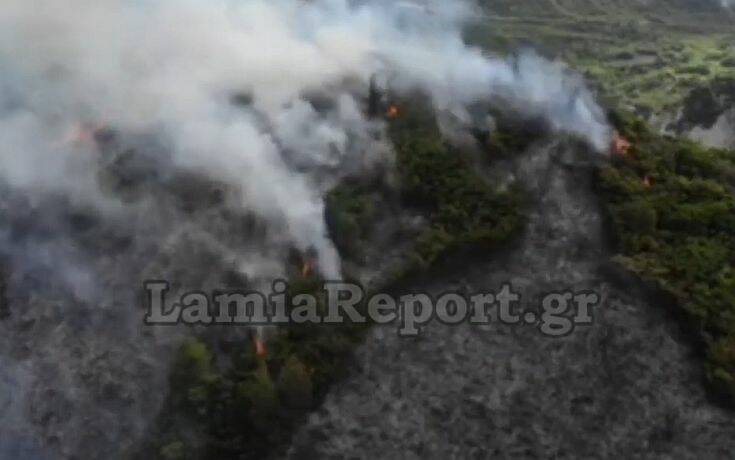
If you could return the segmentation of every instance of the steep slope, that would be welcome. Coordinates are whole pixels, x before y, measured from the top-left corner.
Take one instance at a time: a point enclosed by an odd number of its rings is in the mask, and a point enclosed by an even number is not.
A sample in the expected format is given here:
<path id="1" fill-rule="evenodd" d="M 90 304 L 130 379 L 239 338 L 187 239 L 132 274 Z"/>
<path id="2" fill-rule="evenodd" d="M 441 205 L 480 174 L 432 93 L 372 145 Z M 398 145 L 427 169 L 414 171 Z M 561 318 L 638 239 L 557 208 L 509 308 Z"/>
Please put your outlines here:
<path id="1" fill-rule="evenodd" d="M 528 228 L 518 248 L 495 261 L 470 266 L 442 278 L 414 286 L 413 291 L 427 290 L 433 294 L 450 291 L 469 292 L 496 290 L 507 281 L 525 294 L 524 299 L 533 305 L 542 294 L 563 289 L 591 289 L 603 293 L 603 303 L 594 311 L 594 323 L 556 340 L 542 335 L 534 326 L 448 326 L 433 322 L 415 339 L 397 338 L 395 324 L 375 328 L 359 352 L 350 377 L 336 388 L 295 437 L 288 458 L 492 458 L 648 458 L 675 455 L 679 458 L 723 458 L 735 449 L 733 415 L 712 405 L 703 391 L 701 366 L 666 309 L 667 305 L 655 306 L 631 278 L 619 277 L 606 268 L 607 247 L 599 205 L 594 197 L 590 159 L 563 142 L 537 145 L 516 162 L 515 171 L 530 188 L 535 201 Z"/>

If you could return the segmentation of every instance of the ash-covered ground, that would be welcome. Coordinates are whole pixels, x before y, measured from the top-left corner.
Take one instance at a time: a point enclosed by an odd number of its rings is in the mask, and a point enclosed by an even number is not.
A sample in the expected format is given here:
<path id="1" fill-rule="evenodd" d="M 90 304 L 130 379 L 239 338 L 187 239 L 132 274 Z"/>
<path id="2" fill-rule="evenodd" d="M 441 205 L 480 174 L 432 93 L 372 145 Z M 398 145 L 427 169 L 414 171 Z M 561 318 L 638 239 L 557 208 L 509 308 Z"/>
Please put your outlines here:
<path id="1" fill-rule="evenodd" d="M 277 258 L 287 248 L 272 239 L 264 224 L 231 202 L 232 188 L 195 173 L 173 170 L 151 139 L 127 138 L 109 130 L 94 133 L 94 161 L 111 197 L 121 204 L 105 214 L 65 197 L 30 197 L 19 191 L 5 188 L 1 204 L 0 222 L 3 247 L 2 302 L 0 309 L 0 459 L 55 459 L 122 458 L 129 456 L 150 428 L 168 392 L 168 366 L 182 340 L 193 332 L 185 327 L 155 327 L 144 324 L 146 305 L 143 282 L 152 279 L 171 280 L 171 292 L 193 289 L 212 289 L 226 286 L 233 276 L 255 285 L 257 278 L 247 276 L 255 265 L 259 274 L 274 268 L 271 257 Z M 243 330 L 230 332 L 248 334 Z"/>
<path id="2" fill-rule="evenodd" d="M 397 337 L 398 324 L 375 327 L 358 353 L 348 379 L 335 387 L 322 406 L 294 436 L 287 458 L 729 458 L 735 450 L 735 426 L 733 414 L 708 401 L 696 349 L 674 322 L 666 304 L 652 300 L 647 290 L 609 266 L 603 219 L 595 199 L 589 156 L 581 156 L 559 142 L 535 147 L 515 165 L 516 175 L 529 186 L 535 199 L 527 231 L 518 247 L 491 261 L 467 266 L 443 277 L 411 287 L 436 294 L 449 291 L 482 292 L 498 290 L 503 283 L 510 281 L 525 301 L 537 306 L 540 295 L 561 289 L 594 290 L 604 298 L 594 312 L 594 322 L 564 338 L 545 337 L 534 326 L 448 326 L 432 321 L 415 340 Z"/>

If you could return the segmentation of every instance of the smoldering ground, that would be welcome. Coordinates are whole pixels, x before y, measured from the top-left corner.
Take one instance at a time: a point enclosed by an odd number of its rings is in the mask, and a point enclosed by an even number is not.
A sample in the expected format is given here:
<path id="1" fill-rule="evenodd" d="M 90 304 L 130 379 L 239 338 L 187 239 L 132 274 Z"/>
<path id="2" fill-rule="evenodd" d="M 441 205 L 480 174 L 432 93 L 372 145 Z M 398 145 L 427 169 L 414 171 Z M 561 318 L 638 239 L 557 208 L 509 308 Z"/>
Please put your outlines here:
<path id="1" fill-rule="evenodd" d="M 208 0 L 75 0 L 71 2 L 6 0 L 0 12 L 0 178 L 2 189 L 0 242 L 9 314 L 2 322 L 0 361 L 11 377 L 0 380 L 3 393 L 12 395 L 0 417 L 0 458 L 27 451 L 36 456 L 119 456 L 143 434 L 161 400 L 149 389 L 164 387 L 167 355 L 183 332 L 142 330 L 136 293 L 143 278 L 177 279 L 187 289 L 217 283 L 223 273 L 243 277 L 256 286 L 282 275 L 289 251 L 314 252 L 318 268 L 329 280 L 340 277 L 340 260 L 325 228 L 323 195 L 345 174 L 356 174 L 391 161 L 382 119 L 368 117 L 365 106 L 372 77 L 386 94 L 406 95 L 418 90 L 429 95 L 437 111 L 469 123 L 468 106 L 497 97 L 530 115 L 544 116 L 551 127 L 576 133 L 601 150 L 609 142 L 609 128 L 584 83 L 558 62 L 549 62 L 529 53 L 506 59 L 487 55 L 462 43 L 461 26 L 472 14 L 472 5 L 461 1 L 392 2 L 381 0 L 252 1 Z"/>

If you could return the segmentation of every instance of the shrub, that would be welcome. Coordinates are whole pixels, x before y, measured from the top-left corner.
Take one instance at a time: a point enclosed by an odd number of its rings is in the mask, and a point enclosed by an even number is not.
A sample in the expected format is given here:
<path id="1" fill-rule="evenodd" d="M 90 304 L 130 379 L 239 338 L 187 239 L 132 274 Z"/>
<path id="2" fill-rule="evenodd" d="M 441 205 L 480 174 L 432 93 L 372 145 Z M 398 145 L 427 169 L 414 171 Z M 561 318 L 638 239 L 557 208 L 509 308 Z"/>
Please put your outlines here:
<path id="1" fill-rule="evenodd" d="M 269 375 L 265 372 L 260 372 L 253 378 L 239 384 L 237 387 L 236 397 L 245 404 L 251 415 L 251 420 L 258 426 L 267 429 L 272 420 L 277 414 L 280 404 L 277 392 L 274 384 Z"/>
<path id="2" fill-rule="evenodd" d="M 691 66 L 686 66 L 679 69 L 680 72 L 686 74 L 691 74 L 705 76 L 710 75 L 711 71 L 709 67 L 705 65 L 689 65 Z"/>
<path id="3" fill-rule="evenodd" d="M 409 263 L 413 269 L 424 270 L 442 260 L 447 253 L 466 247 L 491 249 L 512 238 L 523 225 L 523 191 L 515 188 L 503 191 L 498 190 L 477 175 L 466 159 L 444 142 L 434 119 L 430 109 L 419 104 L 412 104 L 391 124 L 390 131 L 396 149 L 398 170 L 401 181 L 401 191 L 405 203 L 426 210 L 429 220 L 427 228 L 417 239 L 415 250 Z M 534 138 L 529 132 L 518 142 L 504 142 L 503 148 L 516 152 L 527 145 Z M 509 123 L 498 123 L 498 130 Z M 496 131 L 496 139 L 504 136 Z"/>
<path id="4" fill-rule="evenodd" d="M 213 396 L 219 389 L 220 378 L 214 367 L 213 356 L 206 344 L 196 339 L 190 339 L 183 346 L 178 359 L 174 366 L 171 380 L 180 404 L 184 405 L 201 416 L 206 415 L 209 410 Z"/>
<path id="5" fill-rule="evenodd" d="M 308 409 L 312 407 L 313 401 L 313 387 L 311 379 L 311 374 L 307 367 L 295 356 L 291 356 L 286 362 L 280 373 L 277 387 L 283 401 L 286 406 L 294 408 Z"/>
<path id="6" fill-rule="evenodd" d="M 656 230 L 657 218 L 657 213 L 653 206 L 648 203 L 644 200 L 638 200 L 620 205 L 616 210 L 616 214 L 619 220 L 618 224 L 623 232 L 631 232 L 639 234 L 651 234 Z"/>

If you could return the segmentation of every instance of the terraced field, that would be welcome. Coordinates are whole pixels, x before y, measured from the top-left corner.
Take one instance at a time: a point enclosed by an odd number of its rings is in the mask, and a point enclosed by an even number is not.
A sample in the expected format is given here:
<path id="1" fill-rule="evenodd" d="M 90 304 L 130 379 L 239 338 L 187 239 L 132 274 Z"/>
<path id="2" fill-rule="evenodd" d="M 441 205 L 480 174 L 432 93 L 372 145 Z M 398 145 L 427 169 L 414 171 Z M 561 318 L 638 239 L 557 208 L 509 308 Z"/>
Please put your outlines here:
<path id="1" fill-rule="evenodd" d="M 486 15 L 468 31 L 468 39 L 486 48 L 504 52 L 527 44 L 551 56 L 561 58 L 590 79 L 610 105 L 634 111 L 662 127 L 673 119 L 692 91 L 735 78 L 735 15 L 719 8 L 717 2 L 657 1 L 599 1 L 549 0 L 533 2 L 484 1 Z"/>

